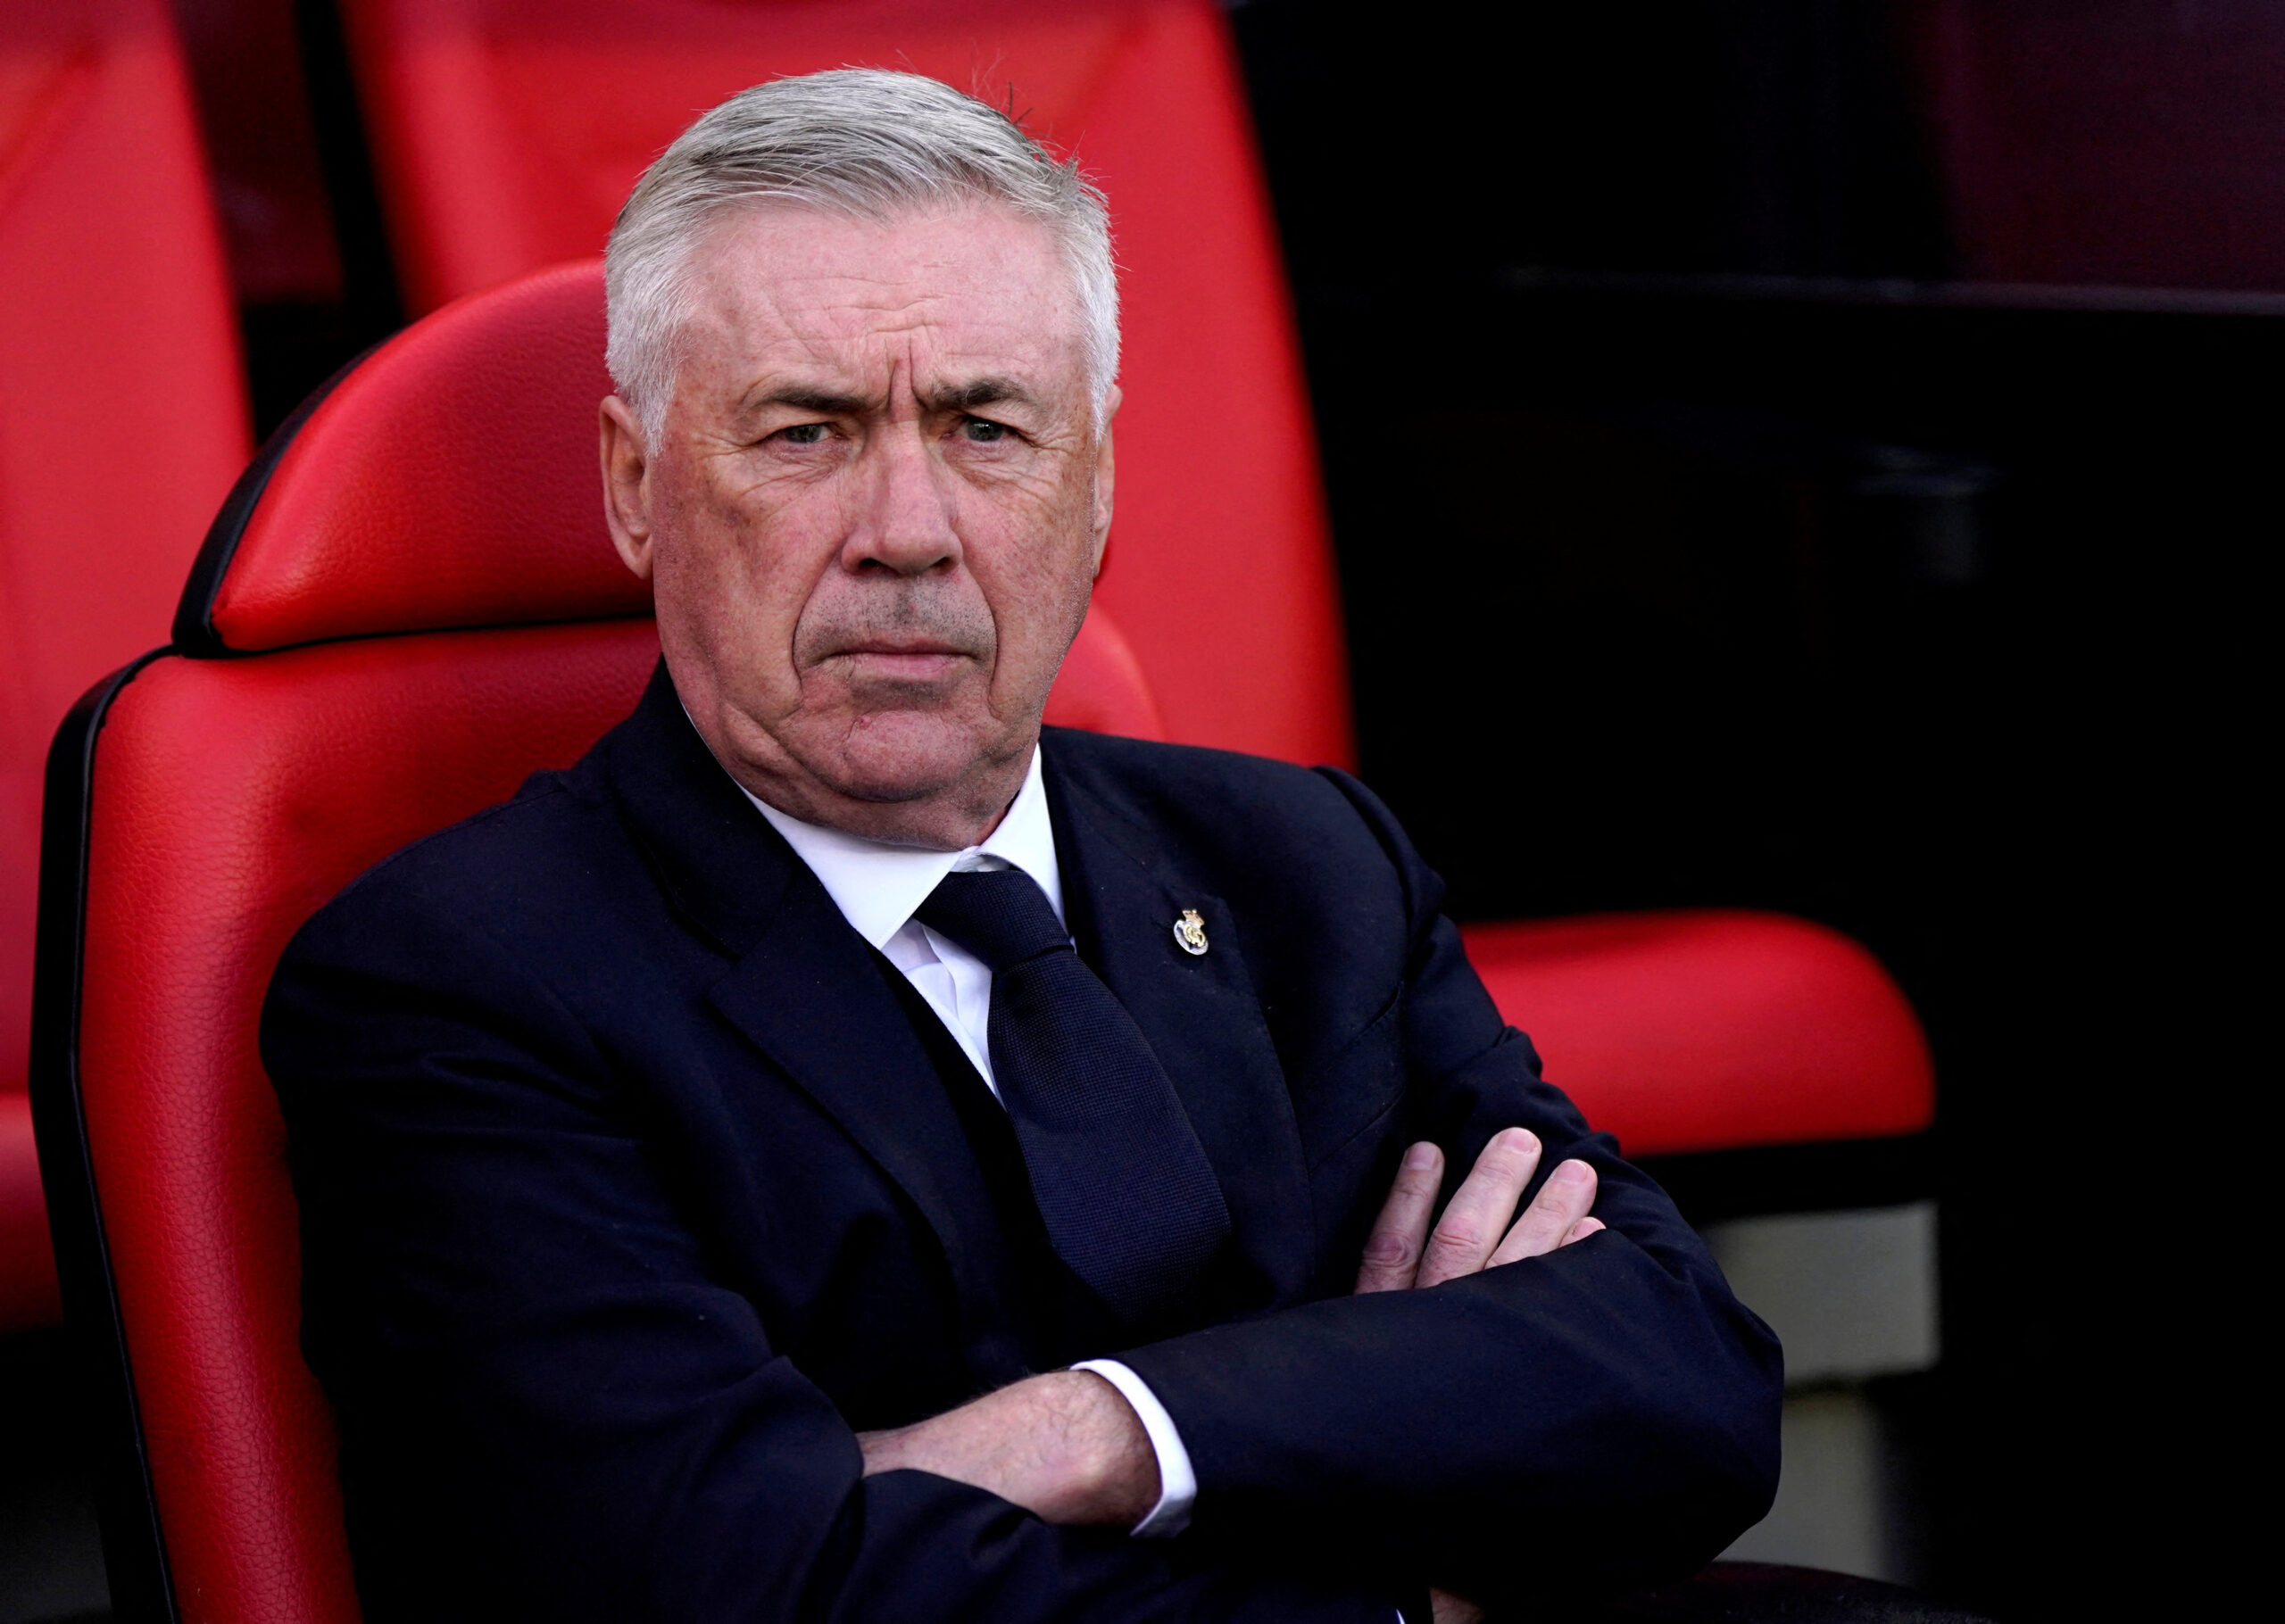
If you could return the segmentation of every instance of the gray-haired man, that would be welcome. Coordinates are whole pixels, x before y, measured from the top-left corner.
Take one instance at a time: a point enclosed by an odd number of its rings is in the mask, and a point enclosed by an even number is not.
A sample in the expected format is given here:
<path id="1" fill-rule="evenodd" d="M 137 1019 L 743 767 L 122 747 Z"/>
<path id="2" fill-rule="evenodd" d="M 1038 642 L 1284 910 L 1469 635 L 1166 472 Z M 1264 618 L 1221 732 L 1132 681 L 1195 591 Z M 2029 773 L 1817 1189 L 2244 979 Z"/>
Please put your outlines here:
<path id="1" fill-rule="evenodd" d="M 664 664 L 644 705 L 577 767 L 375 869 L 305 928 L 278 971 L 263 1047 L 291 1123 L 305 1219 L 309 1349 L 343 1416 L 345 1474 L 368 1611 L 387 1617 L 1372 1620 L 1619 1585 L 1703 1561 L 1766 1506 L 1774 1470 L 1775 1350 L 1661 1195 L 1540 1079 L 1529 1043 L 1501 1025 L 1435 907 L 1439 888 L 1370 793 L 1339 773 L 1041 729 L 1045 694 L 1084 613 L 1112 515 L 1117 296 L 1101 199 L 992 109 L 927 79 L 852 70 L 760 87 L 701 119 L 637 186 L 611 246 L 612 396 L 601 408 L 606 506 L 621 556 L 655 585 Z"/>

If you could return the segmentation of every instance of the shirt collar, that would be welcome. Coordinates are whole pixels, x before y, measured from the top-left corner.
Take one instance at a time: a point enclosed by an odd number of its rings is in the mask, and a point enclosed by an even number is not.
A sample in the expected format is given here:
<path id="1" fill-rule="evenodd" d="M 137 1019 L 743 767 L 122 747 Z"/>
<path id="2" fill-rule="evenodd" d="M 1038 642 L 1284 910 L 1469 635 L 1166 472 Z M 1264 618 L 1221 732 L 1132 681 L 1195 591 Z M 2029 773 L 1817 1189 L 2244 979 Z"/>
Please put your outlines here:
<path id="1" fill-rule="evenodd" d="M 739 787 L 818 878 L 850 924 L 876 949 L 885 948 L 947 874 L 959 870 L 1011 866 L 1022 869 L 1040 885 L 1060 922 L 1065 916 L 1060 881 L 1038 748 L 1035 744 L 1022 787 L 994 831 L 981 844 L 950 852 L 880 841 L 802 822 Z"/>

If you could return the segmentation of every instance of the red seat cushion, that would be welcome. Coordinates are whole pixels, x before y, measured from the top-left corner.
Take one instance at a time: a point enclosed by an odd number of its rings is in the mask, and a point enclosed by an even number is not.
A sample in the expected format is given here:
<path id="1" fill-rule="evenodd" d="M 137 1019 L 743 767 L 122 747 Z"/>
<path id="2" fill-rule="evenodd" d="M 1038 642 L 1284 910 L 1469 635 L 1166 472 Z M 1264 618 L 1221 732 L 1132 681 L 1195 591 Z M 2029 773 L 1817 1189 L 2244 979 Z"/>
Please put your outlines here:
<path id="1" fill-rule="evenodd" d="M 1568 1091 L 1596 1126 L 1616 1132 L 1629 1155 L 1648 1155 L 1908 1134 L 1928 1128 L 1933 1114 L 1933 1070 L 1920 1027 L 1902 993 L 1870 953 L 1838 932 L 1792 917 L 1754 912 L 1708 909 L 1468 926 L 1466 948 L 1507 1021 L 1532 1034 L 1550 1080 Z"/>
<path id="2" fill-rule="evenodd" d="M 99 676 L 165 639 L 169 610 L 210 517 L 246 455 L 248 429 L 231 307 L 183 75 L 163 0 L 46 0 L 7 8 L 0 25 L 0 1110 L 20 1123 L 29 1034 L 42 771 L 49 741 L 70 704 Z M 55 1290 L 29 1136 L 0 1124 L 0 1330 L 54 1319 Z"/>
<path id="3" fill-rule="evenodd" d="M 1211 0 L 780 0 L 743 4 L 678 0 L 343 0 L 395 247 L 411 303 L 420 310 L 565 258 L 595 254 L 639 170 L 702 109 L 760 79 L 857 62 L 910 67 L 998 96 L 1010 87 L 1030 128 L 1074 148 L 1111 199 L 1126 304 L 1126 403 L 1118 420 L 1118 511 L 1100 601 L 1126 631 L 1173 737 L 1308 762 L 1352 760 L 1343 643 L 1300 360 L 1272 223 L 1226 23 Z"/>

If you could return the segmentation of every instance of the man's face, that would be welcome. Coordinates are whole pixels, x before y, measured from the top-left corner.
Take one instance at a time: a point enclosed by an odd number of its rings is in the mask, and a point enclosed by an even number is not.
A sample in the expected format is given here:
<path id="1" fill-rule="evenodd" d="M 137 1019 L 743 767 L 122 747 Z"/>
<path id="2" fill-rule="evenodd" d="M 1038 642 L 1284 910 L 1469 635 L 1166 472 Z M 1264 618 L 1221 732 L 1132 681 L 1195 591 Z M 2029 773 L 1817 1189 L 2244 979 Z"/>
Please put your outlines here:
<path id="1" fill-rule="evenodd" d="M 715 753 L 752 790 L 795 816 L 879 837 L 957 847 L 988 831 L 1020 783 L 1051 680 L 1084 616 L 1110 518 L 1110 443 L 1094 427 L 1073 283 L 1048 229 L 993 207 L 979 206 L 874 224 L 784 206 L 744 210 L 719 224 L 694 261 L 696 295 L 661 433 L 650 445 L 617 397 L 604 402 L 603 453 L 614 534 L 631 568 L 653 578 L 662 645 L 681 700 Z"/>

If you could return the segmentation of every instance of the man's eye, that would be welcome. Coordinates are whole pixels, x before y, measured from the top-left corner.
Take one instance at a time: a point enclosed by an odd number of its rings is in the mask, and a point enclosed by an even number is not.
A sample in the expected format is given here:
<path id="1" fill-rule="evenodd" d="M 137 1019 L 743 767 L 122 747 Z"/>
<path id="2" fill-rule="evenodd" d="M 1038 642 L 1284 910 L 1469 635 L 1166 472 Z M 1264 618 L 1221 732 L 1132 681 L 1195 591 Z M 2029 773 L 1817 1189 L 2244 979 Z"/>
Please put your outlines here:
<path id="1" fill-rule="evenodd" d="M 818 422 L 795 424 L 779 432 L 780 437 L 789 443 L 805 445 L 818 443 L 827 436 L 827 425 Z"/>
<path id="2" fill-rule="evenodd" d="M 1009 432 L 1005 425 L 986 419 L 970 417 L 964 420 L 963 432 L 967 439 L 975 443 L 993 443 L 1001 441 Z"/>

